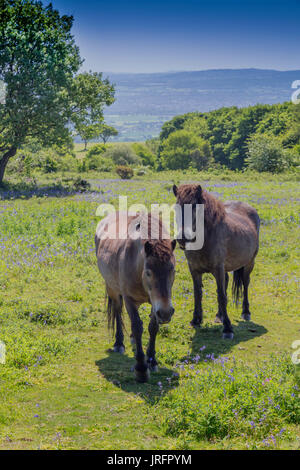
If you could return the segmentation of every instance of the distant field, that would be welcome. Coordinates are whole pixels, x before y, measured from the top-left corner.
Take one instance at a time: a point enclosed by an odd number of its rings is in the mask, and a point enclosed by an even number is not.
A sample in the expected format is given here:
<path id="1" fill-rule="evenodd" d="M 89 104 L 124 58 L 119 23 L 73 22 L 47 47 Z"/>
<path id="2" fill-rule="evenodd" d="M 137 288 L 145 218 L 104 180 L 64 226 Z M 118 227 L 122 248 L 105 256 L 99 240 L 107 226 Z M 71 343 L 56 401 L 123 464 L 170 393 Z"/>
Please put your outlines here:
<path id="1" fill-rule="evenodd" d="M 259 103 L 270 104 L 280 103 L 291 100 L 291 86 L 294 80 L 298 80 L 300 75 L 299 70 L 291 71 L 283 71 L 252 69 L 218 69 L 214 70 L 190 71 L 163 73 L 135 74 L 109 74 L 110 81 L 116 85 L 116 102 L 105 110 L 105 120 L 119 130 L 119 134 L 116 140 L 145 140 L 159 135 L 163 123 L 177 115 L 195 111 L 205 112 L 224 107 L 232 106 L 245 107 Z"/>
<path id="2" fill-rule="evenodd" d="M 300 449 L 300 410 L 299 395 L 300 377 L 291 360 L 292 343 L 300 338 L 299 299 L 299 183 L 285 175 L 273 177 L 240 175 L 233 173 L 221 174 L 163 172 L 122 182 L 113 175 L 83 175 L 92 185 L 91 191 L 74 195 L 54 186 L 59 176 L 61 181 L 68 176 L 50 175 L 42 180 L 43 186 L 39 190 L 13 187 L 0 190 L 0 339 L 7 345 L 6 364 L 0 364 L 0 449 L 271 449 Z M 196 331 L 189 326 L 193 307 L 192 283 L 182 250 L 176 249 L 177 271 L 174 289 L 175 314 L 170 324 L 161 328 L 156 345 L 160 369 L 147 384 L 136 384 L 132 370 L 134 361 L 128 335 L 126 335 L 126 354 L 121 356 L 109 350 L 113 343 L 106 325 L 103 282 L 97 270 L 93 240 L 97 222 L 96 209 L 102 201 L 116 204 L 118 195 L 129 195 L 129 203 L 173 202 L 172 183 L 200 180 L 205 187 L 223 200 L 236 199 L 248 202 L 256 207 L 262 219 L 260 249 L 250 285 L 250 306 L 253 320 L 249 323 L 240 320 L 241 306 L 234 308 L 230 297 L 228 310 L 234 326 L 235 336 L 233 341 L 222 340 L 222 326 L 213 323 L 217 308 L 215 283 L 209 274 L 204 279 L 204 325 Z M 146 346 L 149 305 L 140 309 L 145 328 L 144 341 Z"/>

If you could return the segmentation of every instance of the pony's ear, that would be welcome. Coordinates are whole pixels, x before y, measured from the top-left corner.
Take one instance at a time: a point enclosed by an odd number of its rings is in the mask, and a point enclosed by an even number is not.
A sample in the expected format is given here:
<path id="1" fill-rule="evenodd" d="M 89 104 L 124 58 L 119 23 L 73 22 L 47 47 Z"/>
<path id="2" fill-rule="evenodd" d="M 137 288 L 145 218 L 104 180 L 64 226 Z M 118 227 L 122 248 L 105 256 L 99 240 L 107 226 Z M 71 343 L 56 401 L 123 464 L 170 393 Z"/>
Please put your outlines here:
<path id="1" fill-rule="evenodd" d="M 150 242 L 148 241 L 146 241 L 144 247 L 146 255 L 146 256 L 150 256 L 152 253 L 152 246 Z"/>
<path id="2" fill-rule="evenodd" d="M 173 192 L 175 196 L 176 197 L 177 197 L 178 189 L 176 185 L 174 183 L 173 188 Z"/>
<path id="3" fill-rule="evenodd" d="M 172 248 L 172 251 L 174 251 L 176 246 L 176 239 L 172 240 L 171 244 Z"/>
<path id="4" fill-rule="evenodd" d="M 198 185 L 196 191 L 196 198 L 198 203 L 201 203 L 202 201 L 202 189 L 200 185 Z"/>

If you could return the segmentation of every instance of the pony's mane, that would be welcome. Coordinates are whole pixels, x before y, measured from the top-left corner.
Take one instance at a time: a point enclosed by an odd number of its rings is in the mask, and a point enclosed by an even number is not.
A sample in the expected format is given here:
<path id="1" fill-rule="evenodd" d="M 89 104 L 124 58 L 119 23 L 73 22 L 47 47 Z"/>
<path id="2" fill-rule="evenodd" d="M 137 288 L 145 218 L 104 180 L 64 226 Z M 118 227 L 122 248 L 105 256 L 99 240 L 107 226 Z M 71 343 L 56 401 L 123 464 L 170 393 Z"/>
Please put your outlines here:
<path id="1" fill-rule="evenodd" d="M 204 205 L 204 213 L 205 223 L 212 226 L 221 221 L 225 216 L 225 208 L 223 202 L 219 200 L 214 196 L 210 192 L 209 194 L 206 190 L 202 190 L 202 202 Z M 187 204 L 194 204 L 199 203 L 198 199 L 199 189 L 199 184 L 186 184 L 180 186 L 177 191 L 177 201 L 180 205 Z"/>
<path id="2" fill-rule="evenodd" d="M 151 246 L 152 256 L 156 258 L 161 262 L 165 262 L 169 261 L 173 253 L 171 241 L 169 236 L 166 231 L 161 219 L 157 216 L 153 215 L 150 213 L 144 217 L 148 217 L 148 238 L 143 238 L 144 244 L 147 240 Z M 158 238 L 152 239 L 151 236 L 151 227 L 155 222 L 155 229 L 158 228 Z"/>

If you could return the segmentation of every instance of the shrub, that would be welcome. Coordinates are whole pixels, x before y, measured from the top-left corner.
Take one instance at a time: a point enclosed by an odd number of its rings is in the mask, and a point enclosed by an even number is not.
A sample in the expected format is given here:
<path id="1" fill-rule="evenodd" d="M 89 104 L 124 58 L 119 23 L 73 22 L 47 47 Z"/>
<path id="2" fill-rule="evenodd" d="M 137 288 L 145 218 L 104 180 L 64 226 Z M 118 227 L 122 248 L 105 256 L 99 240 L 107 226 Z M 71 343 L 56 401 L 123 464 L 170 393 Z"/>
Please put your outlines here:
<path id="1" fill-rule="evenodd" d="M 196 169 L 200 171 L 206 169 L 208 166 L 212 157 L 212 153 L 211 148 L 209 142 L 208 142 L 203 139 L 199 140 L 197 149 L 192 152 L 191 154 L 192 164 Z"/>
<path id="2" fill-rule="evenodd" d="M 78 166 L 78 160 L 71 154 L 65 154 L 64 156 L 60 157 L 57 161 L 57 165 L 58 171 L 76 171 Z"/>
<path id="3" fill-rule="evenodd" d="M 43 163 L 42 168 L 45 172 L 46 173 L 54 173 L 58 171 L 58 166 L 57 162 L 54 158 L 49 155 L 47 155 Z"/>
<path id="4" fill-rule="evenodd" d="M 104 144 L 103 144 L 98 143 L 98 144 L 93 145 L 88 151 L 86 155 L 87 160 L 88 159 L 96 155 L 98 156 L 104 154 L 107 149 Z"/>
<path id="5" fill-rule="evenodd" d="M 91 170 L 95 170 L 105 172 L 111 172 L 115 167 L 114 162 L 109 158 L 98 156 L 96 156 L 96 155 L 89 159 L 88 164 L 88 169 Z"/>
<path id="6" fill-rule="evenodd" d="M 134 143 L 133 145 L 132 143 L 132 148 L 136 154 L 140 157 L 143 165 L 153 167 L 155 166 L 156 160 L 155 156 L 151 150 L 145 145 L 141 143 Z"/>
<path id="7" fill-rule="evenodd" d="M 200 169 L 205 168 L 211 155 L 210 144 L 200 137 L 198 137 L 192 132 L 185 130 L 177 130 L 179 131 L 172 132 L 167 139 L 162 142 L 162 148 L 160 153 L 162 166 L 167 169 L 187 169 L 192 162 Z"/>
<path id="8" fill-rule="evenodd" d="M 278 173 L 284 171 L 289 166 L 290 156 L 289 151 L 285 150 L 278 138 L 265 134 L 256 134 L 249 139 L 248 144 L 248 150 L 247 152 L 248 156 L 246 160 L 249 169 L 255 170 L 259 172 L 267 172 Z"/>
<path id="9" fill-rule="evenodd" d="M 242 363 L 232 362 L 223 358 L 216 359 L 211 355 L 206 355 L 207 367 L 198 369 L 196 363 L 201 360 L 200 355 L 193 358 L 193 364 L 181 364 L 181 384 L 163 397 L 158 406 L 158 414 L 165 432 L 173 436 L 187 435 L 197 439 L 224 438 L 225 436 L 236 437 L 242 434 L 246 437 L 253 437 L 257 439 L 267 439 L 271 436 L 280 435 L 283 431 L 285 423 L 300 424 L 300 412 L 299 389 L 295 372 L 295 368 L 289 357 L 272 358 L 263 365 L 252 368 Z"/>
<path id="10" fill-rule="evenodd" d="M 130 179 L 133 177 L 134 173 L 132 169 L 132 168 L 125 166 L 119 165 L 121 166 L 117 166 L 116 169 L 117 174 L 122 178 L 120 179 Z"/>
<path id="11" fill-rule="evenodd" d="M 75 180 L 74 184 L 74 188 L 75 190 L 80 192 L 84 192 L 90 189 L 90 183 L 86 180 L 79 177 Z"/>
<path id="12" fill-rule="evenodd" d="M 104 158 L 109 158 L 117 165 L 121 165 L 125 166 L 131 164 L 139 164 L 142 160 L 135 154 L 130 145 L 123 143 L 118 144 L 114 144 L 109 147 L 104 154 Z"/>

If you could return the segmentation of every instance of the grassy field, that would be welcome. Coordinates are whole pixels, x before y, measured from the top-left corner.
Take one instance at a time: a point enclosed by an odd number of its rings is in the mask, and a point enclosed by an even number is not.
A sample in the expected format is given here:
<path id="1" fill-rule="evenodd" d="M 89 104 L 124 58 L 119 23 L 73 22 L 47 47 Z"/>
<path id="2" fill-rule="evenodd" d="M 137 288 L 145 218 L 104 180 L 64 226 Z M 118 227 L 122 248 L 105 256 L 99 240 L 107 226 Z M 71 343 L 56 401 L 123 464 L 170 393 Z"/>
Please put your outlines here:
<path id="1" fill-rule="evenodd" d="M 76 194 L 63 187 L 69 175 L 53 176 L 43 179 L 41 187 L 9 186 L 0 191 L 0 340 L 6 344 L 6 364 L 0 364 L 0 449 L 245 449 L 300 448 L 300 433 L 299 372 L 291 361 L 292 343 L 300 338 L 299 301 L 299 184 L 294 178 L 284 175 L 279 177 L 230 174 L 224 175 L 164 172 L 120 182 L 115 175 L 84 175 L 92 185 L 89 192 Z M 170 324 L 161 328 L 157 343 L 157 356 L 160 367 L 147 384 L 136 384 L 132 370 L 135 362 L 127 333 L 125 356 L 111 352 L 112 339 L 107 330 L 104 303 L 104 284 L 97 270 L 93 241 L 97 222 L 96 209 L 101 202 L 117 203 L 118 194 L 128 195 L 130 203 L 174 202 L 171 184 L 197 180 L 223 200 L 234 199 L 246 201 L 256 207 L 262 220 L 260 249 L 250 285 L 250 306 L 253 320 L 249 323 L 240 320 L 241 306 L 234 308 L 230 296 L 228 310 L 234 326 L 235 336 L 234 341 L 222 340 L 222 326 L 213 323 L 217 309 L 215 284 L 211 276 L 204 277 L 204 325 L 196 330 L 189 326 L 193 308 L 192 283 L 182 250 L 176 249 L 177 271 L 173 293 L 176 312 Z M 140 312 L 145 325 L 144 342 L 146 346 L 149 306 L 143 306 Z"/>

